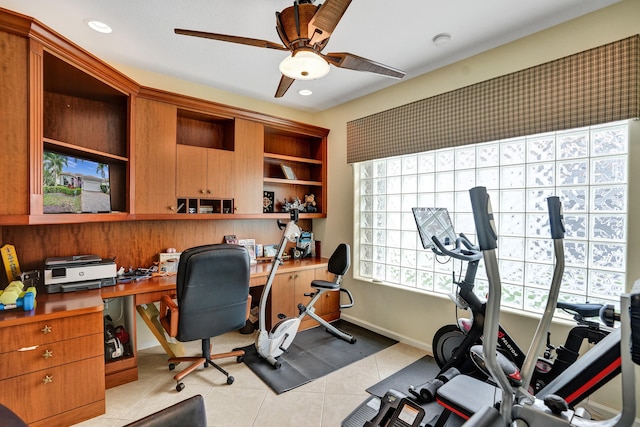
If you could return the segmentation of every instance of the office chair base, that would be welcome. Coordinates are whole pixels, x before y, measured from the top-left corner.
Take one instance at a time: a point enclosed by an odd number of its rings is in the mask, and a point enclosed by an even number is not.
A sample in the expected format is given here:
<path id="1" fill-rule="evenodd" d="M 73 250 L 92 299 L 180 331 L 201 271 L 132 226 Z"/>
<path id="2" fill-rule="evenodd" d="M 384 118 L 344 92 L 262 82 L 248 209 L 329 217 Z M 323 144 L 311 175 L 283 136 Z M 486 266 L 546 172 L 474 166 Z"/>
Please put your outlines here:
<path id="1" fill-rule="evenodd" d="M 234 381 L 234 377 L 217 364 L 212 361 L 214 360 L 232 357 L 236 357 L 237 364 L 238 363 L 242 362 L 245 352 L 239 349 L 235 349 L 229 352 L 216 354 L 211 354 L 208 358 L 200 356 L 201 357 L 173 357 L 168 359 L 169 365 L 169 370 L 174 370 L 177 364 L 183 362 L 192 362 L 189 366 L 177 374 L 173 378 L 177 381 L 176 389 L 178 392 L 183 390 L 185 387 L 181 380 L 201 366 L 205 367 L 212 366 L 222 373 L 227 377 L 226 382 L 230 386 Z"/>

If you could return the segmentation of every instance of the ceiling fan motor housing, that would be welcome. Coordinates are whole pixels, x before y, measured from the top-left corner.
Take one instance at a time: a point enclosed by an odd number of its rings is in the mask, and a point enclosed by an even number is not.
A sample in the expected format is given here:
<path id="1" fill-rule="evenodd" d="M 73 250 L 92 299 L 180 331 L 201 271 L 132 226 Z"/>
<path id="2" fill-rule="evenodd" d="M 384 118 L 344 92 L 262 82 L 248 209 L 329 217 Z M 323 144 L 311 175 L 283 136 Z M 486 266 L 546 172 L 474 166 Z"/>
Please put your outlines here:
<path id="1" fill-rule="evenodd" d="M 312 35 L 308 33 L 309 27 L 309 23 L 319 8 L 309 2 L 300 3 L 286 8 L 280 12 L 276 12 L 276 26 L 278 34 L 283 44 L 293 51 L 302 47 L 306 47 L 318 52 L 322 51 L 329 39 L 327 38 L 318 43 L 313 46 L 308 45 Z"/>

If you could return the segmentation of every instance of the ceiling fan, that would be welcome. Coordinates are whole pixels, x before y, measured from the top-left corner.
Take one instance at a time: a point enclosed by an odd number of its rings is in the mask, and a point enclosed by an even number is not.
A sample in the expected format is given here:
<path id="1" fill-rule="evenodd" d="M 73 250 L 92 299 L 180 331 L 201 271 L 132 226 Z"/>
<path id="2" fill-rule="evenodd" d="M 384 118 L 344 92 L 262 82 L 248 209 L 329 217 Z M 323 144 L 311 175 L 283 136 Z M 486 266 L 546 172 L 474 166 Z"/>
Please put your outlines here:
<path id="1" fill-rule="evenodd" d="M 296 79 L 307 80 L 321 78 L 329 72 L 329 63 L 340 68 L 370 72 L 399 79 L 405 76 L 404 72 L 353 54 L 344 52 L 321 54 L 331 35 L 350 4 L 352 0 L 327 0 L 322 4 L 315 7 L 312 0 L 295 0 L 293 6 L 288 7 L 280 12 L 276 12 L 276 28 L 283 45 L 264 40 L 184 29 L 174 29 L 176 34 L 192 36 L 277 50 L 291 51 L 291 55 L 286 58 L 280 63 L 281 79 L 275 94 L 276 99 L 283 96 Z"/>

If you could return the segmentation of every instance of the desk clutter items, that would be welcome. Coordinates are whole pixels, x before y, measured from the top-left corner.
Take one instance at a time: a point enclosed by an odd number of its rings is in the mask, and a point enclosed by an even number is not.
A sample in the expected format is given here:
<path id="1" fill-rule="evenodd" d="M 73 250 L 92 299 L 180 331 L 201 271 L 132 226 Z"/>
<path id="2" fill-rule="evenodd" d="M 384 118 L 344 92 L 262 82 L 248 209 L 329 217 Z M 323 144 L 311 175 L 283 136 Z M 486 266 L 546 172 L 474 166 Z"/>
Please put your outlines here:
<path id="1" fill-rule="evenodd" d="M 128 333 L 123 326 L 114 326 L 113 321 L 110 315 L 106 315 L 104 318 L 104 338 L 105 360 L 107 362 L 130 356 L 132 354 L 131 350 L 130 337 Z"/>
<path id="2" fill-rule="evenodd" d="M 166 252 L 162 252 L 158 254 L 158 273 L 177 273 L 178 269 L 179 260 L 182 252 L 177 252 L 175 248 L 167 248 Z"/>
<path id="3" fill-rule="evenodd" d="M 116 265 L 113 259 L 103 259 L 97 255 L 76 255 L 78 256 L 58 257 L 49 258 L 45 259 L 44 278 L 45 289 L 47 293 L 71 292 L 78 290 L 95 289 L 108 286 L 112 286 L 116 284 Z"/>
<path id="4" fill-rule="evenodd" d="M 39 271 L 21 272 L 17 255 L 13 245 L 6 244 L 0 249 L 3 263 L 5 267 L 6 276 L 9 283 L 5 289 L 0 291 L 0 311 L 15 309 L 21 309 L 25 311 L 30 311 L 34 309 L 36 300 L 36 287 L 39 281 L 40 277 Z"/>
<path id="5" fill-rule="evenodd" d="M 18 308 L 22 309 L 25 311 L 29 311 L 33 310 L 35 306 L 36 288 L 32 286 L 24 290 L 24 285 L 22 281 L 14 280 L 3 290 L 5 291 L 0 290 L 0 311 Z"/>

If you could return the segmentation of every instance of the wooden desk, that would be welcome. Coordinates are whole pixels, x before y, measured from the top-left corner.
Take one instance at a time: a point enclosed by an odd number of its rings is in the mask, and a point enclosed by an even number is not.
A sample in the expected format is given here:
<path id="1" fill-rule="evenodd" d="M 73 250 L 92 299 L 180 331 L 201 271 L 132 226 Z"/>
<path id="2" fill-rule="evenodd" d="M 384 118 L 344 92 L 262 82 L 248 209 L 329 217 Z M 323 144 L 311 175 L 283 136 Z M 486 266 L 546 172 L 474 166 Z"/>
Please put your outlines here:
<path id="1" fill-rule="evenodd" d="M 175 293 L 176 276 L 160 277 L 102 288 L 99 292 L 102 299 L 126 298 L 126 309 L 129 315 L 126 327 L 132 341 L 133 356 L 131 357 L 107 363 L 105 370 L 107 388 L 137 380 L 136 335 L 136 327 L 135 312 L 137 312 L 169 355 L 181 355 L 181 345 L 167 343 L 158 320 L 158 311 L 154 303 L 160 300 L 162 295 Z M 279 320 L 278 315 L 283 314 L 288 317 L 298 316 L 297 303 L 306 303 L 310 299 L 303 295 L 312 291 L 310 284 L 313 279 L 329 279 L 327 268 L 328 258 L 308 258 L 306 259 L 284 262 L 278 269 L 267 305 L 267 325 L 268 329 Z M 250 284 L 253 301 L 258 304 L 262 293 L 262 289 L 267 280 L 271 267 L 271 263 L 259 263 L 252 266 Z M 325 300 L 315 304 L 316 313 L 328 321 L 333 321 L 340 317 L 338 292 L 328 292 Z M 301 330 L 316 326 L 317 322 L 307 316 L 301 325 Z"/>

